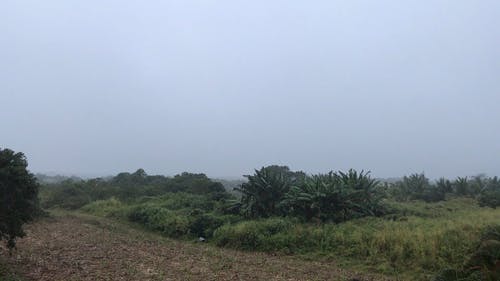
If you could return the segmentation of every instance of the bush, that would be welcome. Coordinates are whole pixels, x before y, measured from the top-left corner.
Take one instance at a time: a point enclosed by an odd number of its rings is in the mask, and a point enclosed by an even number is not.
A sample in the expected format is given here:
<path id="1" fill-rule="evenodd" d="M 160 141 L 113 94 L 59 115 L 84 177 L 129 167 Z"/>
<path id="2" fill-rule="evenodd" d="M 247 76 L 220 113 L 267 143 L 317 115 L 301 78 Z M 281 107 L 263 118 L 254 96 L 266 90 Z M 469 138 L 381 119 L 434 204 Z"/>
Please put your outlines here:
<path id="1" fill-rule="evenodd" d="M 186 209 L 190 210 L 199 209 L 205 211 L 213 210 L 216 206 L 216 202 L 209 197 L 205 195 L 199 195 L 181 192 L 176 193 L 168 193 L 159 197 L 155 198 L 151 201 L 160 206 L 170 210 L 177 210 Z"/>
<path id="2" fill-rule="evenodd" d="M 485 228 L 481 234 L 479 242 L 470 258 L 467 261 L 461 269 L 446 269 L 439 272 L 433 279 L 433 281 L 453 281 L 457 280 L 472 281 L 485 281 L 500 280 L 500 225 L 495 226 L 490 226 Z"/>
<path id="3" fill-rule="evenodd" d="M 255 175 L 247 175 L 248 182 L 242 184 L 238 191 L 242 193 L 241 202 L 241 208 L 242 212 L 245 216 L 254 218 L 261 217 L 267 217 L 284 214 L 284 210 L 279 205 L 295 180 L 294 173 L 290 171 L 288 167 L 274 166 L 268 166 L 255 171 Z"/>
<path id="4" fill-rule="evenodd" d="M 225 224 L 214 232 L 213 242 L 218 246 L 244 250 L 275 251 L 287 253 L 327 256 L 337 259 L 341 257 L 351 260 L 364 260 L 367 265 L 375 265 L 385 271 L 408 271 L 408 267 L 417 268 L 421 271 L 435 271 L 445 267 L 460 266 L 474 247 L 475 243 L 486 226 L 498 222 L 499 211 L 469 205 L 469 200 L 456 200 L 449 206 L 445 203 L 430 203 L 417 202 L 412 214 L 397 220 L 388 220 L 384 218 L 367 217 L 336 224 L 331 223 L 319 224 L 306 224 L 285 218 L 274 218 L 245 221 L 234 224 Z M 424 218 L 415 216 L 416 213 L 422 213 Z M 437 215 L 431 214 L 438 209 Z"/>
<path id="5" fill-rule="evenodd" d="M 493 177 L 495 178 L 488 179 L 486 184 L 483 188 L 478 198 L 478 199 L 480 206 L 485 206 L 493 208 L 500 207 L 500 179 L 497 177 Z"/>
<path id="6" fill-rule="evenodd" d="M 172 178 L 161 176 L 149 176 L 141 168 L 133 173 L 121 173 L 114 177 L 108 180 L 98 178 L 86 180 L 77 180 L 69 179 L 61 182 L 57 182 L 43 185 L 41 197 L 43 208 L 54 208 L 77 209 L 91 202 L 98 200 L 105 200 L 114 197 L 124 202 L 131 203 L 135 202 L 138 198 L 147 196 L 154 197 L 161 196 L 170 193 L 183 193 L 177 198 L 173 198 L 169 204 L 177 204 L 179 208 L 183 208 L 187 205 L 204 204 L 204 206 L 197 206 L 195 208 L 212 209 L 214 202 L 221 202 L 232 197 L 225 190 L 221 183 L 213 181 L 204 174 L 199 174 L 183 173 Z M 187 194 L 194 195 L 190 198 Z M 192 199 L 197 203 L 191 203 Z"/>
<path id="7" fill-rule="evenodd" d="M 165 235 L 169 237 L 180 237 L 189 233 L 189 220 L 187 216 L 179 215 L 172 211 L 162 207 L 146 204 L 133 208 L 128 215 L 129 220 L 143 224 L 150 229 L 162 232 Z"/>
<path id="8" fill-rule="evenodd" d="M 276 249 L 280 245 L 272 245 L 275 244 L 268 239 L 270 237 L 281 232 L 285 232 L 291 228 L 293 224 L 288 220 L 281 218 L 272 218 L 268 219 L 255 221 L 244 221 L 233 225 L 227 224 L 221 227 L 214 232 L 214 243 L 219 246 L 245 250 L 255 250 L 268 251 Z"/>
<path id="9" fill-rule="evenodd" d="M 453 189 L 452 184 L 449 180 L 441 179 L 435 184 L 431 184 L 428 178 L 423 174 L 413 174 L 409 176 L 405 176 L 402 180 L 394 184 L 392 194 L 395 199 L 399 201 L 422 200 L 426 202 L 436 202 L 445 200 L 446 194 L 452 192 Z"/>
<path id="10" fill-rule="evenodd" d="M 292 187 L 281 203 L 289 212 L 297 216 L 305 218 L 308 221 L 314 220 L 340 222 L 356 218 L 367 216 L 379 216 L 386 213 L 386 208 L 382 202 L 384 194 L 379 187 L 378 181 L 370 178 L 369 173 L 358 173 L 354 170 L 350 170 L 346 173 L 339 172 L 337 173 L 331 172 L 326 175 L 322 175 L 314 176 L 304 181 L 301 185 Z"/>
<path id="11" fill-rule="evenodd" d="M 487 207 L 495 208 L 500 207 L 500 190 L 490 190 L 482 192 L 478 198 L 478 203 L 479 201 L 480 206 Z"/>
<path id="12" fill-rule="evenodd" d="M 98 200 L 90 203 L 82 207 L 81 210 L 88 213 L 99 216 L 108 217 L 123 217 L 123 215 L 127 206 L 120 201 L 114 197 L 107 200 Z"/>
<path id="13" fill-rule="evenodd" d="M 214 231 L 224 224 L 229 223 L 235 223 L 241 221 L 243 217 L 232 215 L 217 215 L 213 213 L 204 213 L 193 211 L 189 217 L 189 233 L 193 235 L 200 236 L 206 238 L 212 238 Z"/>
<path id="14" fill-rule="evenodd" d="M 92 199 L 88 193 L 80 186 L 76 184 L 72 184 L 64 187 L 58 187 L 47 191 L 41 204 L 43 208 L 59 208 L 71 210 L 75 210 L 80 208 L 92 201 Z"/>

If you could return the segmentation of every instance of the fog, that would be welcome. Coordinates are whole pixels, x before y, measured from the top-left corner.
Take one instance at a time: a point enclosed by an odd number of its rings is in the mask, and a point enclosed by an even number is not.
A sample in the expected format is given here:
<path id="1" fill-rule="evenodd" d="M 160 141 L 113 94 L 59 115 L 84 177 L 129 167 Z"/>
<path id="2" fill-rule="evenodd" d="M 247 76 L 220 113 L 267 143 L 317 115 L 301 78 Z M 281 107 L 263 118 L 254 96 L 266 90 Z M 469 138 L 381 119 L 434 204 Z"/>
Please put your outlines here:
<path id="1" fill-rule="evenodd" d="M 2 1 L 0 15 L 0 146 L 26 153 L 32 171 L 84 175 L 104 175 L 143 168 L 150 174 L 175 174 L 183 171 L 202 172 L 214 177 L 236 177 L 268 164 L 288 165 L 291 169 L 315 172 L 352 168 L 370 170 L 376 177 L 393 177 L 415 172 L 424 172 L 430 177 L 478 174 L 500 175 L 500 1 L 217 1 L 66 1 L 14 1 Z"/>

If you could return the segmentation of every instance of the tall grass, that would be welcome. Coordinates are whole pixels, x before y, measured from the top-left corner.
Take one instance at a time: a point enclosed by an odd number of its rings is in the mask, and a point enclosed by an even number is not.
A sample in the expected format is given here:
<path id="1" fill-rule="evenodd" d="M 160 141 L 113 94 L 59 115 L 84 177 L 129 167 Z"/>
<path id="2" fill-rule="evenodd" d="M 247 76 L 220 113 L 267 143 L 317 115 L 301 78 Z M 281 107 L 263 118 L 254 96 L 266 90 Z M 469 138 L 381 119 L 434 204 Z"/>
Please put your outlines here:
<path id="1" fill-rule="evenodd" d="M 215 209 L 219 203 L 212 200 L 206 196 L 180 193 L 168 193 L 162 196 L 152 197 L 143 197 L 139 198 L 133 203 L 124 203 L 118 199 L 114 198 L 95 201 L 86 205 L 80 209 L 84 212 L 99 216 L 108 217 L 131 221 L 142 225 L 149 229 L 157 231 L 168 237 L 179 238 L 189 238 L 201 236 L 206 237 L 212 237 L 214 230 L 226 223 L 235 223 L 243 218 L 235 215 L 225 215 L 218 213 Z"/>
<path id="2" fill-rule="evenodd" d="M 98 216 L 107 217 L 114 217 L 118 218 L 121 217 L 125 217 L 129 210 L 129 206 L 123 203 L 119 200 L 114 197 L 107 200 L 98 200 L 90 203 L 82 207 L 81 210 L 88 213 Z"/>
<path id="3" fill-rule="evenodd" d="M 186 238 L 200 236 L 208 237 L 210 242 L 218 246 L 251 251 L 280 252 L 287 254 L 299 254 L 308 257 L 333 259 L 337 261 L 345 261 L 358 266 L 367 266 L 380 272 L 409 274 L 421 278 L 445 268 L 459 268 L 472 253 L 482 231 L 488 226 L 500 224 L 500 209 L 479 207 L 476 201 L 469 199 L 457 199 L 436 203 L 414 202 L 388 204 L 392 210 L 392 214 L 384 217 L 368 217 L 337 224 L 329 223 L 323 224 L 303 223 L 298 219 L 279 217 L 243 221 L 241 217 L 233 215 L 222 215 L 209 208 L 201 198 L 191 195 L 174 194 L 161 197 L 144 198 L 133 204 L 126 204 L 114 198 L 88 204 L 81 210 L 96 215 L 120 218 L 136 222 L 170 237 Z"/>
<path id="4" fill-rule="evenodd" d="M 476 207 L 468 200 L 451 201 L 448 207 L 444 203 L 434 204 L 425 204 L 407 205 L 415 212 L 420 212 L 430 214 L 434 209 L 439 214 L 435 217 L 419 217 L 412 215 L 395 218 L 365 218 L 338 224 L 327 224 L 321 225 L 292 223 L 288 220 L 280 218 L 241 222 L 234 225 L 225 225 L 214 232 L 214 242 L 219 246 L 246 250 L 279 251 L 290 253 L 314 255 L 329 257 L 362 260 L 369 265 L 376 265 L 381 271 L 402 272 L 414 267 L 415 272 L 434 272 L 445 267 L 459 267 L 470 254 L 481 232 L 489 225 L 500 224 L 500 210 Z M 269 226 L 279 225 L 276 231 L 269 231 Z"/>

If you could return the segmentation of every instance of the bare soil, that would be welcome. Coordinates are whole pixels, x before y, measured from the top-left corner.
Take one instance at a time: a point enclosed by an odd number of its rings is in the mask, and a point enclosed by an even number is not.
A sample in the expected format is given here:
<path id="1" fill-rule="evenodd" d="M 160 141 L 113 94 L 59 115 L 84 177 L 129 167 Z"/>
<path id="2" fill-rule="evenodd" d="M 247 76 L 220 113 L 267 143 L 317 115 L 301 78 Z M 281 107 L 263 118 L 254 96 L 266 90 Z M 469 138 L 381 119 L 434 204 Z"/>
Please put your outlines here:
<path id="1" fill-rule="evenodd" d="M 298 257 L 260 253 L 243 252 L 217 248 L 207 244 L 173 240 L 165 238 L 157 234 L 111 220 L 84 215 L 67 213 L 45 218 L 26 226 L 27 237 L 19 240 L 16 248 L 10 257 L 4 248 L 0 248 L 0 261 L 27 280 L 173 280 L 338 280 L 391 280 L 382 276 L 361 274 L 340 268 L 332 262 L 304 261 Z"/>

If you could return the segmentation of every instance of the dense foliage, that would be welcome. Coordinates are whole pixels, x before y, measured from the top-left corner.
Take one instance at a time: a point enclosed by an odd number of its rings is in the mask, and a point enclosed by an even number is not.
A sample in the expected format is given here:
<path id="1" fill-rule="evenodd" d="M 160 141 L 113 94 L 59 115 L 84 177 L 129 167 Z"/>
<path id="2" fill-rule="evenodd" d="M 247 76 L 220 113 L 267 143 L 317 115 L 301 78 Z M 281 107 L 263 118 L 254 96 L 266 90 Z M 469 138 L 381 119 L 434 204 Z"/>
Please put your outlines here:
<path id="1" fill-rule="evenodd" d="M 467 177 L 459 177 L 453 181 L 442 178 L 433 183 L 423 174 L 413 174 L 409 176 L 405 176 L 402 180 L 390 185 L 390 194 L 394 199 L 399 201 L 422 200 L 426 202 L 433 202 L 444 201 L 447 197 L 465 197 L 476 198 L 484 206 L 495 208 L 500 206 L 500 180 L 496 177 L 487 177 L 483 175 L 474 176 L 470 179 Z"/>
<path id="2" fill-rule="evenodd" d="M 148 176 L 144 170 L 140 169 L 133 173 L 121 173 L 108 179 L 68 180 L 44 185 L 41 193 L 43 208 L 59 208 L 72 210 L 79 209 L 94 214 L 127 219 L 141 224 L 153 230 L 159 231 L 170 237 L 184 237 L 199 236 L 210 237 L 215 229 L 225 223 L 237 221 L 239 217 L 235 217 L 226 212 L 234 202 L 233 196 L 227 192 L 222 184 L 212 180 L 203 174 L 183 173 L 173 177 L 155 176 Z"/>
<path id="3" fill-rule="evenodd" d="M 267 217 L 275 215 L 280 215 L 284 214 L 284 209 L 280 207 L 280 203 L 293 184 L 298 180 L 290 170 L 288 167 L 270 166 L 255 170 L 255 175 L 247 175 L 248 182 L 242 184 L 240 188 L 236 189 L 242 193 L 241 202 L 242 213 L 249 217 Z"/>
<path id="4" fill-rule="evenodd" d="M 493 178 L 487 179 L 485 184 L 480 193 L 478 197 L 478 200 L 481 206 L 486 206 L 494 208 L 499 207 L 500 207 L 500 180 L 497 176 Z"/>
<path id="5" fill-rule="evenodd" d="M 215 199 L 223 199 L 229 196 L 221 183 L 213 181 L 203 174 L 182 173 L 173 177 L 168 177 L 156 175 L 153 176 L 147 175 L 143 169 L 139 169 L 133 173 L 121 173 L 109 179 L 105 179 L 99 178 L 87 180 L 75 180 L 71 179 L 44 185 L 41 191 L 42 207 L 47 208 L 59 207 L 65 209 L 77 209 L 91 202 L 98 200 L 105 200 L 114 197 L 124 201 L 132 201 L 144 196 L 158 196 L 172 192 L 182 192 L 205 195 Z"/>
<path id="6" fill-rule="evenodd" d="M 24 233 L 22 227 L 23 224 L 31 220 L 38 213 L 38 185 L 34 176 L 27 169 L 28 164 L 26 158 L 23 153 L 17 153 L 9 149 L 0 149 L 0 240 L 6 240 L 8 248 L 14 248 L 16 237 L 23 237 Z"/>
<path id="7" fill-rule="evenodd" d="M 454 180 L 440 179 L 434 182 L 422 174 L 413 174 L 396 181 L 389 182 L 372 178 L 369 173 L 352 170 L 315 175 L 292 171 L 287 166 L 268 166 L 255 171 L 231 193 L 226 191 L 221 183 L 210 179 L 204 174 L 183 173 L 174 177 L 150 176 L 140 169 L 133 173 L 121 173 L 114 177 L 88 180 L 73 179 L 55 182 L 45 178 L 49 183 L 43 185 L 41 196 L 43 207 L 50 208 L 78 209 L 96 215 L 134 222 L 169 237 L 188 239 L 203 237 L 215 245 L 244 250 L 272 251 L 340 257 L 347 259 L 363 259 L 367 264 L 376 265 L 379 271 L 389 272 L 406 271 L 410 268 L 418 268 L 423 272 L 431 273 L 450 267 L 459 268 L 474 249 L 480 233 L 490 226 L 498 223 L 500 198 L 500 180 L 496 177 L 490 178 L 483 176 L 458 178 Z"/>
<path id="8" fill-rule="evenodd" d="M 383 193 L 379 187 L 379 182 L 370 178 L 369 174 L 363 172 L 359 173 L 351 169 L 347 173 L 339 172 L 330 172 L 329 174 L 308 176 L 302 172 L 291 172 L 287 166 L 268 166 L 255 171 L 254 175 L 247 176 L 248 182 L 242 184 L 238 191 L 242 192 L 241 203 L 241 212 L 248 217 L 257 218 L 264 218 L 272 216 L 293 216 L 300 217 L 308 221 L 314 220 L 339 222 L 365 216 L 384 215 L 384 207 L 381 201 Z"/>
<path id="9" fill-rule="evenodd" d="M 433 279 L 433 281 L 453 281 L 457 280 L 470 281 L 483 281 L 481 280 L 491 281 L 500 280 L 500 225 L 486 227 L 480 237 L 479 241 L 475 247 L 473 254 L 467 259 L 461 269 L 445 269 L 438 273 Z"/>
<path id="10" fill-rule="evenodd" d="M 361 217 L 366 216 L 376 216 L 383 215 L 386 211 L 382 202 L 383 194 L 379 186 L 379 182 L 369 177 L 368 173 L 363 172 L 359 173 L 351 169 L 347 173 L 339 172 L 338 173 L 330 172 L 329 174 L 313 176 L 297 185 L 292 187 L 286 195 L 282 203 L 285 209 L 290 213 L 304 218 L 308 221 L 314 220 L 339 222 Z"/>

